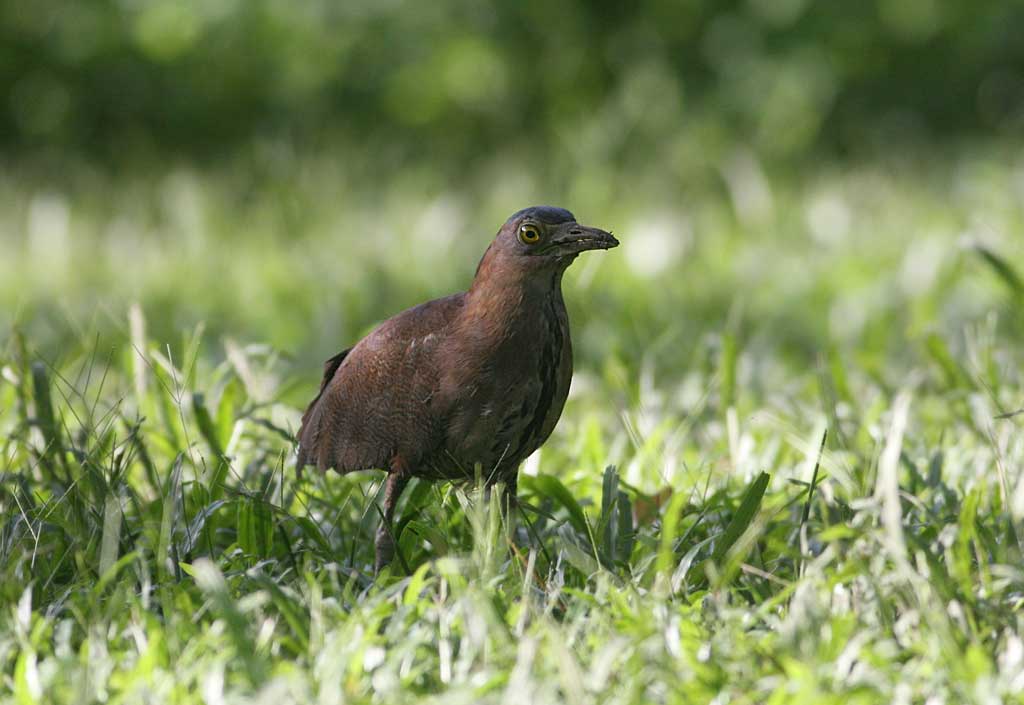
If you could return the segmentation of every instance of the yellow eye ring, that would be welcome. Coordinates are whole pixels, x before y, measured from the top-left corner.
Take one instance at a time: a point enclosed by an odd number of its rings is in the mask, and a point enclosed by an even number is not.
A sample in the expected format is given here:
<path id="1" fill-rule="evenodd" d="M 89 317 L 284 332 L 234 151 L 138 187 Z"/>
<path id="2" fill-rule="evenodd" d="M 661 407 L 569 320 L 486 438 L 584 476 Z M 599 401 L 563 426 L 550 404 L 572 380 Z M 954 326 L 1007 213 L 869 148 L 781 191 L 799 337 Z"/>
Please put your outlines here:
<path id="1" fill-rule="evenodd" d="M 536 226 L 528 224 L 520 226 L 519 234 L 519 238 L 522 243 L 529 245 L 533 245 L 540 241 L 541 237 L 540 233 Z"/>

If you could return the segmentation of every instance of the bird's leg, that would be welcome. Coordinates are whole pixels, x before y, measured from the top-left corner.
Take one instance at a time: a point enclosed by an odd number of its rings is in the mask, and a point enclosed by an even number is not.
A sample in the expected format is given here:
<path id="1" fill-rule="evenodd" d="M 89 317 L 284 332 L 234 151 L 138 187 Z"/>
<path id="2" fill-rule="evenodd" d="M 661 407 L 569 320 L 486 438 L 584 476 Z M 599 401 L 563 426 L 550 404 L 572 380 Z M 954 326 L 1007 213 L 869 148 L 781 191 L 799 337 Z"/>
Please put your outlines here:
<path id="1" fill-rule="evenodd" d="M 395 538 L 393 530 L 393 520 L 396 506 L 399 498 L 410 477 L 403 464 L 395 462 L 386 482 L 383 515 L 376 534 L 375 547 L 375 570 L 378 574 L 393 559 L 395 551 Z"/>

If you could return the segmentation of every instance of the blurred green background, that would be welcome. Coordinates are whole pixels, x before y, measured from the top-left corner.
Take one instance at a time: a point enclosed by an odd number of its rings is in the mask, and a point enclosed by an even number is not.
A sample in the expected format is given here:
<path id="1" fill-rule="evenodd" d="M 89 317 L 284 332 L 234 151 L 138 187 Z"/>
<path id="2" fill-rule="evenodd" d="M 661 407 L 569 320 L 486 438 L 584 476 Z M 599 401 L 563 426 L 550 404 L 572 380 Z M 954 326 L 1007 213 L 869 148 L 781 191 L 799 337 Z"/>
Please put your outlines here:
<path id="1" fill-rule="evenodd" d="M 95 2 L 3 2 L 2 81 L 7 88 L 0 123 L 7 147 L 50 149 L 58 159 L 69 149 L 121 163 L 127 151 L 161 159 L 170 154 L 211 162 L 258 138 L 293 151 L 343 148 L 374 152 L 372 174 L 387 175 L 412 163 L 428 164 L 439 182 L 459 181 L 505 153 L 539 162 L 534 177 L 558 180 L 580 167 L 649 169 L 651 159 L 677 179 L 716 162 L 737 138 L 771 157 L 799 157 L 823 148 L 846 154 L 945 137 L 952 131 L 1014 132 L 1024 119 L 1024 44 L 1018 40 L 1024 12 L 1018 2 L 883 0 L 857 4 L 766 0 L 615 3 L 543 2 L 337 2 L 100 0 Z"/>
<path id="2" fill-rule="evenodd" d="M 613 354 L 627 363 L 662 354 L 670 371 L 730 321 L 748 339 L 803 365 L 829 343 L 879 354 L 936 328 L 954 331 L 1012 299 L 977 255 L 976 244 L 1019 262 L 1024 180 L 1024 4 L 923 0 L 834 3 L 797 1 L 578 3 L 176 1 L 4 2 L 0 4 L 0 333 L 18 325 L 41 355 L 59 364 L 68 351 L 126 331 L 128 304 L 141 301 L 154 339 L 176 345 L 201 319 L 207 340 L 267 341 L 307 369 L 384 317 L 409 305 L 465 286 L 489 238 L 508 214 L 530 203 L 554 203 L 622 236 L 622 250 L 578 264 L 567 285 L 584 366 Z"/>

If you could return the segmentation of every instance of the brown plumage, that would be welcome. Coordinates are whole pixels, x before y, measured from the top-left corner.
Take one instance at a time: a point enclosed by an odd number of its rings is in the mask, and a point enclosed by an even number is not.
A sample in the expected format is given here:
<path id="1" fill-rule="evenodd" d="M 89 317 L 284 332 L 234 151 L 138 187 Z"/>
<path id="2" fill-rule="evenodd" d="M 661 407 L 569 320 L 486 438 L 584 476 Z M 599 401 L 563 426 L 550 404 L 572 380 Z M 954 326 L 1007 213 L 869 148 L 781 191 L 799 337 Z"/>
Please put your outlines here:
<path id="1" fill-rule="evenodd" d="M 326 362 L 321 389 L 304 414 L 299 435 L 298 468 L 310 465 L 343 473 L 378 467 L 388 472 L 383 519 L 376 540 L 378 569 L 390 560 L 394 546 L 391 528 L 395 505 L 409 477 L 459 481 L 472 479 L 478 463 L 489 485 L 502 481 L 514 498 L 518 465 L 548 438 L 560 417 L 572 377 L 572 352 L 568 320 L 561 291 L 562 274 L 581 251 L 617 247 L 618 243 L 609 232 L 579 225 L 568 210 L 536 206 L 517 212 L 506 221 L 483 257 L 470 290 L 416 306 L 384 322 L 359 343 Z"/>

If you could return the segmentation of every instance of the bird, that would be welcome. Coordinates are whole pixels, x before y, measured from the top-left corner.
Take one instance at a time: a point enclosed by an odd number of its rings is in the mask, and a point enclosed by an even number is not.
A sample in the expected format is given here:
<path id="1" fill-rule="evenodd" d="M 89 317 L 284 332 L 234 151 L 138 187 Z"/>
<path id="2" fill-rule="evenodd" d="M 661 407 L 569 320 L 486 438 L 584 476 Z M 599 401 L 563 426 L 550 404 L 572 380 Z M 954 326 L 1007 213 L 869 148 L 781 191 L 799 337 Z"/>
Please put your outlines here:
<path id="1" fill-rule="evenodd" d="M 326 361 L 319 391 L 302 416 L 296 462 L 299 471 L 309 465 L 343 474 L 372 468 L 387 471 L 381 522 L 375 536 L 375 570 L 378 574 L 394 557 L 395 541 L 392 525 L 398 499 L 411 477 L 433 481 L 468 482 L 481 472 L 488 488 L 501 483 L 509 500 L 515 502 L 519 464 L 547 440 L 561 416 L 572 378 L 573 358 L 569 322 L 561 287 L 564 272 L 583 251 L 612 249 L 620 244 L 611 232 L 579 224 L 571 212 L 559 207 L 535 206 L 517 211 L 502 225 L 480 261 L 470 287 L 465 291 L 420 304 L 384 321 L 358 343 Z"/>

